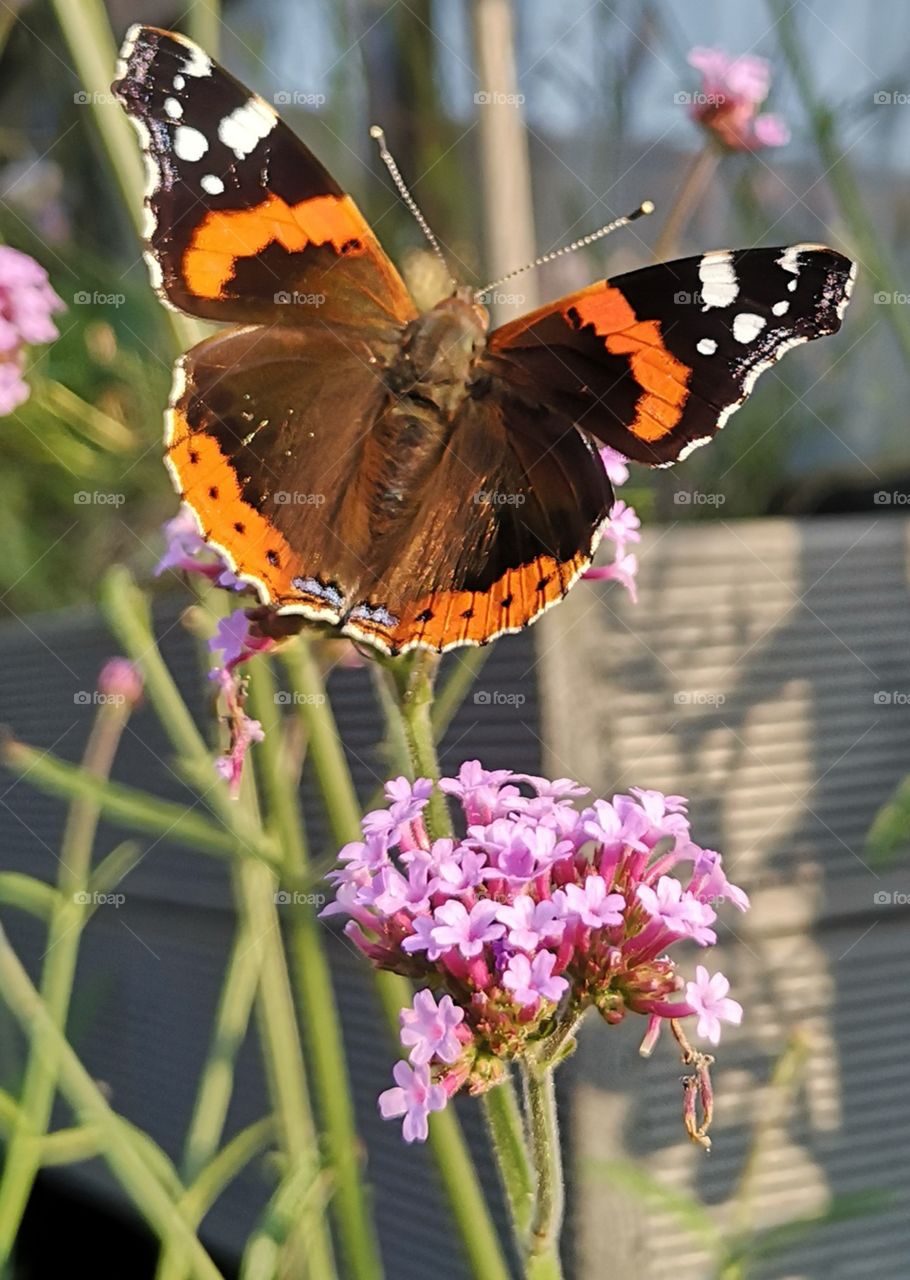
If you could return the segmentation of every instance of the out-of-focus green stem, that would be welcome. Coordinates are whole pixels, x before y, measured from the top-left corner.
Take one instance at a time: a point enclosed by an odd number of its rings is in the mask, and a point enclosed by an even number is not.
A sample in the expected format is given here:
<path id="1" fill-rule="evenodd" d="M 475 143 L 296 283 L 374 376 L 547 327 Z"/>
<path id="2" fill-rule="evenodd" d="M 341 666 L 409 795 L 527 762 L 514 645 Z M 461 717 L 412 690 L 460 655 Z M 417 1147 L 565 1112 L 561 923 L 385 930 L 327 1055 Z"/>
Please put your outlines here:
<path id="1" fill-rule="evenodd" d="M 653 260 L 659 263 L 665 262 L 679 255 L 679 241 L 694 211 L 708 187 L 719 165 L 721 154 L 719 146 L 709 139 L 690 163 L 676 197 L 667 214 L 654 249 Z"/>
<path id="2" fill-rule="evenodd" d="M 47 1059 L 57 1063 L 61 1089 L 83 1124 L 99 1133 L 104 1157 L 143 1217 L 162 1240 L 173 1240 L 187 1250 L 192 1276 L 198 1280 L 223 1280 L 219 1272 L 149 1162 L 150 1142 L 141 1143 L 135 1131 L 111 1110 L 97 1086 L 65 1039 L 22 966 L 0 925 L 0 996 L 36 1049 Z"/>
<path id="3" fill-rule="evenodd" d="M 90 876 L 93 845 L 99 819 L 99 808 L 92 800 L 77 796 L 70 805 L 61 844 L 55 904 L 51 915 L 41 977 L 41 995 L 47 1014 L 61 1034 L 65 1033 L 82 931 L 86 916 L 86 889 Z M 0 1270 L 7 1265 L 40 1162 L 41 1142 L 49 1124 L 56 1090 L 58 1063 L 54 1049 L 31 1039 L 16 1128 L 8 1145 L 0 1189 Z M 86 775 L 107 779 L 131 708 L 129 703 L 112 701 L 100 704 L 81 763 Z"/>
<path id="4" fill-rule="evenodd" d="M 454 1111 L 450 1108 L 429 1117 L 430 1142 L 448 1204 L 475 1280 L 508 1280 L 509 1273 L 478 1177 Z M 316 661 L 300 662 L 296 656 L 287 660 L 299 696 L 298 706 L 307 723 L 309 749 L 336 841 L 343 844 L 363 838 L 358 818 L 359 806 L 336 724 Z M 398 1041 L 400 1011 L 411 1004 L 414 992 L 406 977 L 376 970 L 373 979 L 393 1037 Z M 392 737 L 406 750 L 406 740 L 394 699 L 388 705 L 399 722 Z M 327 789 L 337 787 L 337 794 L 330 797 Z M 409 768 L 406 758 L 397 767 Z M 339 796 L 346 798 L 346 803 L 339 803 Z"/>
<path id="5" fill-rule="evenodd" d="M 556 1111 L 553 1069 L 551 1065 L 540 1065 L 529 1059 L 523 1063 L 527 1115 L 536 1185 L 534 1211 L 526 1258 L 526 1280 L 561 1280 L 562 1273 L 559 1258 L 559 1238 L 563 1212 L 563 1188 L 560 1143 Z"/>
<path id="6" fill-rule="evenodd" d="M 475 646 L 468 649 L 456 651 L 456 664 L 449 678 L 436 693 L 431 710 L 431 720 L 435 737 L 438 743 L 471 689 L 492 651 L 490 647 Z"/>
<path id="7" fill-rule="evenodd" d="M 382 1273 L 380 1253 L 363 1182 L 349 1077 L 329 965 L 314 901 L 294 901 L 289 914 L 289 928 L 302 1024 L 312 1067 L 317 1104 L 327 1144 L 327 1162 L 333 1174 L 334 1192 L 330 1205 L 336 1219 L 338 1239 L 347 1264 L 345 1274 L 356 1280 L 376 1280 Z M 292 879 L 302 879 L 307 872 L 309 857 L 299 804 L 296 778 L 290 774 L 283 749 L 282 718 L 274 674 L 268 660 L 263 656 L 250 666 L 250 709 L 266 731 L 257 755 L 270 824 L 281 846 Z"/>
<path id="8" fill-rule="evenodd" d="M 877 231 L 869 216 L 867 203 L 837 135 L 836 122 L 833 111 L 817 96 L 809 61 L 805 56 L 796 30 L 793 5 L 783 0 L 769 0 L 769 7 L 774 17 L 779 47 L 787 62 L 808 117 L 817 150 L 825 169 L 824 177 L 831 189 L 857 248 L 857 254 L 874 290 L 893 288 L 893 282 L 901 280 L 901 274 L 883 246 L 883 238 Z M 910 316 L 906 307 L 892 304 L 882 308 L 884 320 L 890 325 L 906 361 L 910 365 Z"/>
<path id="9" fill-rule="evenodd" d="M 525 1137 L 523 1119 L 512 1079 L 508 1077 L 502 1083 L 487 1091 L 482 1097 L 487 1125 L 494 1148 L 517 1242 L 523 1251 L 530 1231 L 534 1207 L 534 1180 Z"/>
<path id="10" fill-rule="evenodd" d="M 192 0 L 186 16 L 187 34 L 213 58 L 217 58 L 219 54 L 221 27 L 221 7 L 220 0 Z"/>
<path id="11" fill-rule="evenodd" d="M 117 50 L 103 0 L 51 0 L 51 4 L 90 106 L 97 130 L 128 213 L 137 233 L 141 237 L 145 185 L 142 161 L 136 140 L 125 113 L 111 95 L 110 88 L 117 58 Z M 200 340 L 204 332 L 197 322 L 169 309 L 166 314 L 179 346 L 189 346 Z"/>
<path id="12" fill-rule="evenodd" d="M 9 872 L 1 872 L 0 877 L 0 903 L 24 911 L 41 919 L 47 919 L 53 911 L 57 898 L 57 894 L 53 887 L 23 873 Z"/>
<path id="13" fill-rule="evenodd" d="M 427 829 L 433 837 L 451 836 L 452 832 L 451 820 L 444 795 L 437 786 L 440 775 L 432 717 L 434 686 L 439 660 L 437 655 L 418 649 L 404 658 L 388 661 L 384 664 L 396 696 L 410 758 L 411 775 L 430 778 L 434 785 L 426 812 Z"/>

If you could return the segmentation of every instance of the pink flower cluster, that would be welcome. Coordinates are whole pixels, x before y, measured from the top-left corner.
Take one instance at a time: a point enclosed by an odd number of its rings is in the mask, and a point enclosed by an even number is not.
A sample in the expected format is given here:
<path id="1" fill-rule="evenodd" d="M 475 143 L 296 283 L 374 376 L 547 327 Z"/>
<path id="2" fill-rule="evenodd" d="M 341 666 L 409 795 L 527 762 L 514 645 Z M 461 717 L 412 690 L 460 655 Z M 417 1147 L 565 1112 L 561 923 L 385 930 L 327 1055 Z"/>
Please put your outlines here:
<path id="1" fill-rule="evenodd" d="M 63 309 L 64 305 L 49 283 L 46 271 L 28 255 L 6 245 L 0 245 L 0 417 L 11 413 L 28 398 L 29 388 L 23 378 L 25 344 L 52 342 L 59 334 L 51 316 L 54 312 Z"/>
<path id="2" fill-rule="evenodd" d="M 692 117 L 725 148 L 741 151 L 783 146 L 790 140 L 790 133 L 785 121 L 778 115 L 758 111 L 770 90 L 770 65 L 765 59 L 750 55 L 731 57 L 722 50 L 715 48 L 695 47 L 688 54 L 688 63 L 703 74 L 701 92 L 695 96 L 692 107 Z"/>
<path id="3" fill-rule="evenodd" d="M 622 500 L 616 500 L 611 508 L 608 519 L 601 530 L 602 539 L 614 543 L 615 551 L 614 560 L 610 564 L 591 567 L 581 576 L 588 580 L 617 580 L 628 592 L 633 602 L 637 602 L 636 581 L 638 563 L 636 555 L 628 552 L 628 544 L 640 542 L 640 520 L 635 510 Z M 599 451 L 609 480 L 614 487 L 626 483 L 629 477 L 629 473 L 625 458 L 607 445 Z"/>
<path id="4" fill-rule="evenodd" d="M 698 1034 L 717 1044 L 723 1021 L 738 1023 L 743 1015 L 723 976 L 698 966 L 695 979 L 686 984 L 667 950 L 686 939 L 704 948 L 715 941 L 716 906 L 727 899 L 742 911 L 749 906 L 745 893 L 726 879 L 720 855 L 693 843 L 683 798 L 642 790 L 577 807 L 586 790 L 566 778 L 553 781 L 503 770 L 487 771 L 473 760 L 439 785 L 461 811 L 463 836 L 431 839 L 422 814 L 433 790 L 430 781 L 397 779 L 385 786 L 389 807 L 364 815 L 363 839 L 340 850 L 341 867 L 331 874 L 337 895 L 322 915 L 346 914 L 345 933 L 376 966 L 406 975 L 423 985 L 401 1017 L 401 1038 L 411 1059 L 394 1068 L 395 1086 L 379 1098 L 384 1117 L 403 1116 L 406 1141 L 426 1138 L 428 1113 L 441 1109 L 460 1087 L 481 1093 L 501 1080 L 506 1065 L 537 1042 L 567 1039 L 580 1017 L 593 1006 L 609 1024 L 634 1011 L 650 1018 L 643 1048 L 650 1052 L 663 1020 L 696 1016 Z M 683 869 L 685 883 L 670 873 Z"/>

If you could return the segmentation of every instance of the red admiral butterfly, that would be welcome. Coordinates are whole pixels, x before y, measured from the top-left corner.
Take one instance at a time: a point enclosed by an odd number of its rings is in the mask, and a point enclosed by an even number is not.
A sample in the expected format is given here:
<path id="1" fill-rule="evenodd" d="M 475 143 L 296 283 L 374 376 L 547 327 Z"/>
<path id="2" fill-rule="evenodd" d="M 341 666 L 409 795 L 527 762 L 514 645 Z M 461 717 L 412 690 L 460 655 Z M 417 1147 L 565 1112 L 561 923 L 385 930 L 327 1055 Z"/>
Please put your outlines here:
<path id="1" fill-rule="evenodd" d="M 792 346 L 838 331 L 856 268 L 840 254 L 818 245 L 713 252 L 603 280 L 488 333 L 488 314 L 471 288 L 463 287 L 422 315 L 353 201 L 263 100 L 250 92 L 179 34 L 136 26 L 128 33 L 114 90 L 140 132 L 148 169 L 148 263 L 162 299 L 191 315 L 235 325 L 197 345 L 178 362 L 166 430 L 167 466 L 206 539 L 274 610 L 324 622 L 391 655 L 416 646 L 441 650 L 519 630 L 560 599 L 591 560 L 613 497 L 596 445 L 608 444 L 635 462 L 665 466 L 711 438 L 749 394 L 758 375 Z"/>

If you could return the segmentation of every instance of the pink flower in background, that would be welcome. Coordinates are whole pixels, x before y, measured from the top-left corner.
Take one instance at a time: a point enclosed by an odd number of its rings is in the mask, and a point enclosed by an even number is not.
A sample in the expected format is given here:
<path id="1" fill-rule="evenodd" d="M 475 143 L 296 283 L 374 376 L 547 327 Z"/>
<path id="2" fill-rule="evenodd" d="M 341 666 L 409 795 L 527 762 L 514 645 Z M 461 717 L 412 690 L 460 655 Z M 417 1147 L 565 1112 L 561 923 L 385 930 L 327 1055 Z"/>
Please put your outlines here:
<path id="1" fill-rule="evenodd" d="M 376 966 L 408 976 L 422 988 L 401 1015 L 402 1042 L 411 1049 L 411 1061 L 395 1068 L 396 1086 L 379 1100 L 383 1116 L 404 1116 L 407 1141 L 426 1136 L 426 1115 L 463 1087 L 476 1094 L 496 1085 L 508 1063 L 533 1049 L 535 1043 L 569 1035 L 583 1014 L 595 1008 L 609 1024 L 639 1013 L 648 1019 L 644 1048 L 650 1051 L 665 1020 L 698 1016 L 698 1032 L 713 1041 L 721 1021 L 735 1022 L 741 1013 L 721 975 L 698 977 L 688 987 L 669 951 L 679 946 L 713 944 L 714 902 L 725 896 L 745 910 L 749 899 L 727 880 L 719 855 L 693 843 L 684 798 L 646 789 L 586 803 L 588 791 L 566 778 L 554 782 L 505 770 L 489 771 L 473 760 L 439 785 L 457 803 L 459 836 L 432 840 L 423 819 L 431 784 L 395 779 L 385 787 L 388 807 L 363 816 L 364 841 L 346 845 L 331 876 L 337 896 L 322 914 L 347 916 L 346 935 Z"/>
<path id="2" fill-rule="evenodd" d="M 50 342 L 58 336 L 58 329 L 51 319 L 52 313 L 64 309 L 64 304 L 50 285 L 46 271 L 28 255 L 6 245 L 0 245 L 0 416 L 9 414 L 29 397 L 29 388 L 22 376 L 24 368 L 24 349 L 27 344 Z"/>
<path id="3" fill-rule="evenodd" d="M 730 983 L 722 973 L 710 975 L 703 965 L 697 965 L 696 970 L 696 982 L 687 982 L 686 991 L 687 1002 L 698 1016 L 697 1033 L 708 1040 L 716 1046 L 720 1041 L 722 1020 L 738 1026 L 743 1018 L 742 1004 L 728 997 Z"/>
<path id="4" fill-rule="evenodd" d="M 701 92 L 694 96 L 692 117 L 725 148 L 741 151 L 783 146 L 790 140 L 789 128 L 780 116 L 758 110 L 769 94 L 771 67 L 765 59 L 749 55 L 731 57 L 722 50 L 715 48 L 695 47 L 688 54 L 688 63 L 702 74 Z"/>
<path id="5" fill-rule="evenodd" d="M 628 592 L 634 603 L 638 603 L 635 582 L 638 567 L 637 556 L 627 551 L 628 544 L 640 542 L 640 520 L 635 509 L 618 498 L 610 509 L 608 518 L 600 531 L 603 542 L 612 542 L 615 549 L 614 560 L 611 564 L 593 566 L 587 569 L 582 576 L 589 581 L 618 581 Z M 629 475 L 626 459 L 613 448 L 606 446 L 598 451 L 611 484 L 615 486 L 627 482 Z"/>
<path id="6" fill-rule="evenodd" d="M 133 708 L 141 701 L 143 690 L 143 679 L 141 673 L 134 663 L 123 657 L 113 657 L 106 662 L 99 673 L 97 684 L 99 692 L 108 698 L 127 703 Z"/>
<path id="7" fill-rule="evenodd" d="M 396 1118 L 404 1115 L 403 1136 L 406 1142 L 425 1141 L 428 1135 L 428 1116 L 430 1112 L 442 1110 L 448 1101 L 445 1089 L 440 1085 L 431 1083 L 429 1068 L 425 1065 L 412 1066 L 401 1060 L 392 1071 L 396 1086 L 382 1093 L 379 1099 L 379 1107 L 383 1118 Z"/>
<path id="8" fill-rule="evenodd" d="M 156 577 L 168 569 L 182 572 L 201 573 L 221 587 L 238 591 L 248 590 L 247 585 L 239 580 L 212 548 L 200 535 L 195 517 L 189 507 L 184 505 L 174 517 L 164 525 L 166 544 L 165 552 L 154 569 Z"/>

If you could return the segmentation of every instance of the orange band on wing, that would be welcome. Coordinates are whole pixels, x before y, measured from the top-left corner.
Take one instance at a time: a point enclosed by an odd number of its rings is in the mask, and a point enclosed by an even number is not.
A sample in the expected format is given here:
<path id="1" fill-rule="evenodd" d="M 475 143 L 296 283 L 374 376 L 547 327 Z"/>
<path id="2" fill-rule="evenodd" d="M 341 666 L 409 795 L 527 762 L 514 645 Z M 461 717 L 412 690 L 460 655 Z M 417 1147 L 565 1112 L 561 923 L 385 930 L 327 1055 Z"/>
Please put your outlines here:
<path id="1" fill-rule="evenodd" d="M 189 286 L 196 297 L 216 299 L 223 296 L 224 286 L 233 275 L 237 259 L 253 257 L 273 242 L 291 252 L 303 251 L 308 245 L 330 245 L 340 255 L 344 246 L 359 241 L 359 247 L 349 248 L 346 252 L 365 252 L 372 232 L 348 195 L 323 195 L 291 205 L 271 192 L 262 203 L 250 209 L 228 210 L 210 210 L 199 224 L 184 255 L 183 268 Z"/>
<path id="2" fill-rule="evenodd" d="M 638 321 L 632 308 L 618 288 L 607 288 L 579 299 L 574 305 L 574 310 L 582 324 L 592 324 L 597 334 L 605 338 L 605 347 L 610 354 L 627 356 L 633 376 L 644 392 L 636 406 L 636 416 L 628 428 L 639 438 L 649 442 L 660 439 L 676 429 L 688 394 L 689 368 L 669 352 L 663 341 L 658 320 Z"/>
<path id="3" fill-rule="evenodd" d="M 253 576 L 261 582 L 272 601 L 301 594 L 291 584 L 295 571 L 293 554 L 284 537 L 254 508 L 244 501 L 235 472 L 213 438 L 203 433 L 190 433 L 186 420 L 177 410 L 172 410 L 172 434 L 167 456 L 183 498 L 193 509 L 202 527 L 205 538 L 223 548 L 231 558 L 238 573 Z"/>

